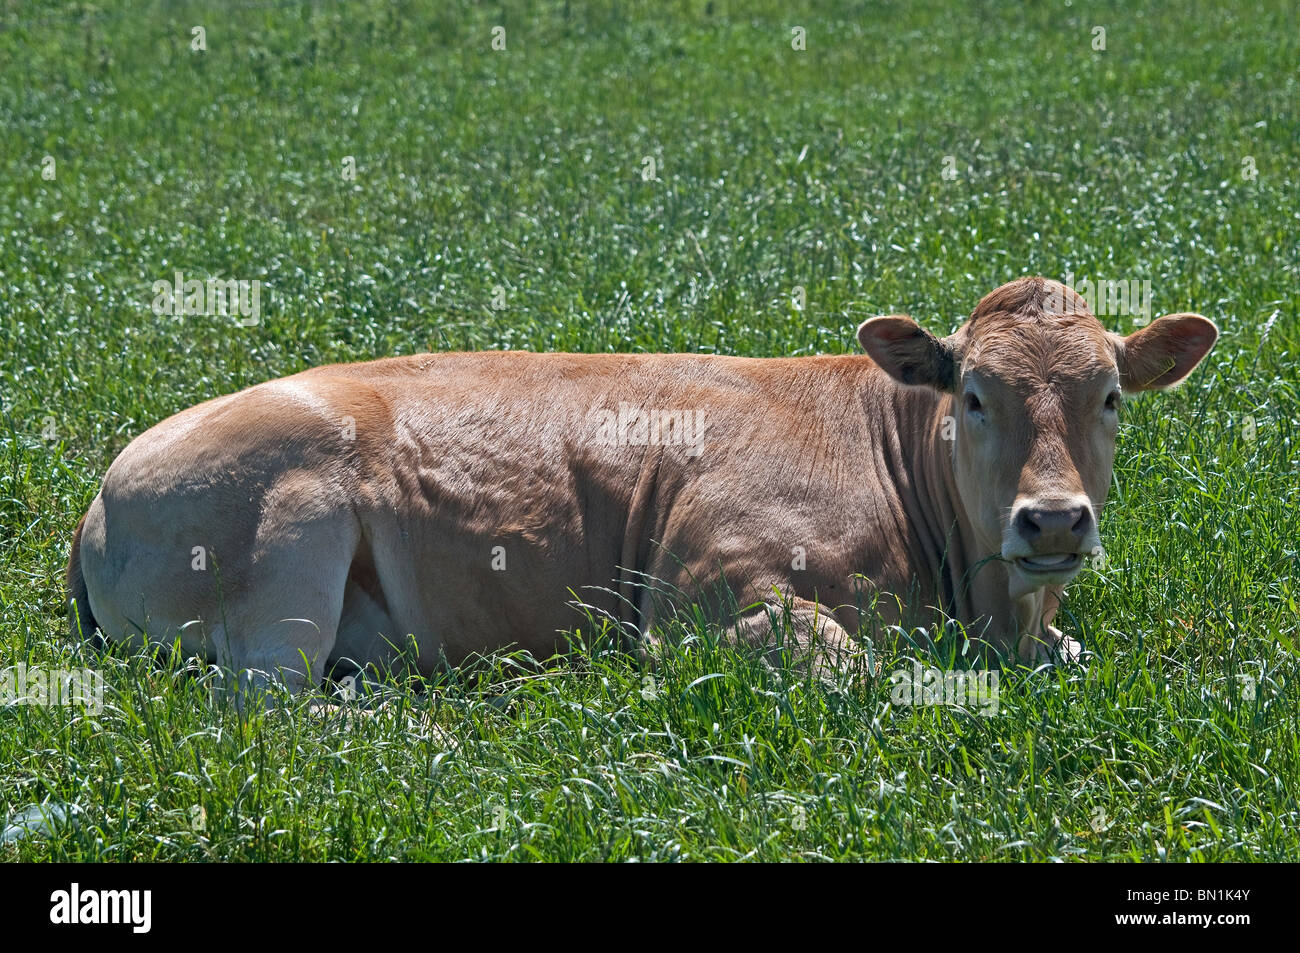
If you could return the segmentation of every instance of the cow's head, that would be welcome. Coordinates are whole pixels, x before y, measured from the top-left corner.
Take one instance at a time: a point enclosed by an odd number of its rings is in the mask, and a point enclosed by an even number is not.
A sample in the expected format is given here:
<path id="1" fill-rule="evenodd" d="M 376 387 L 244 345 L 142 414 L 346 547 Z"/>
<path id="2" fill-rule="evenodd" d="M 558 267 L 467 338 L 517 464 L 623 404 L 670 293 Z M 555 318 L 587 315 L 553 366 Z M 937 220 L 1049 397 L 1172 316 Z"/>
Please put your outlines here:
<path id="1" fill-rule="evenodd" d="M 905 316 L 878 317 L 862 323 L 857 339 L 878 365 L 902 384 L 931 387 L 945 393 L 955 481 L 962 505 L 981 549 L 1006 561 L 1012 597 L 1068 581 L 1099 546 L 1098 517 L 1111 481 L 1118 413 L 1123 394 L 1174 385 L 1190 373 L 1213 346 L 1219 332 L 1211 320 L 1186 312 L 1163 317 L 1125 337 L 1105 330 L 1073 289 L 1043 278 L 1021 278 L 985 295 L 967 322 L 948 338 L 938 339 Z"/>

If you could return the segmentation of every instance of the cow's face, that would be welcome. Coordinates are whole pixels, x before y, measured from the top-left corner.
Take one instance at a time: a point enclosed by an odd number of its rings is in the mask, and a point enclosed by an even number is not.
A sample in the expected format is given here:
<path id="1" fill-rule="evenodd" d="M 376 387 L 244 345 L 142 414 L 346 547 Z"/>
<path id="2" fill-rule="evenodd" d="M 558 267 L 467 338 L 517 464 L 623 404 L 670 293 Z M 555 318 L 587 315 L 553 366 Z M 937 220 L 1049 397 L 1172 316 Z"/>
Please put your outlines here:
<path id="1" fill-rule="evenodd" d="M 1202 359 L 1217 339 L 1217 327 L 1206 318 L 1192 314 L 1167 315 L 1125 338 L 1105 330 L 1074 291 L 1047 279 L 1027 278 L 1005 285 L 983 298 L 967 323 L 947 339 L 937 339 L 903 315 L 872 319 L 859 328 L 859 341 L 876 362 L 902 384 L 931 387 L 947 394 L 941 437 L 950 439 L 954 477 L 962 507 L 980 548 L 1006 563 L 1012 597 L 1066 582 L 1080 570 L 1084 557 L 1099 550 L 1098 518 L 1111 481 L 1118 415 L 1124 393 L 1168 387 L 1183 379 Z"/>

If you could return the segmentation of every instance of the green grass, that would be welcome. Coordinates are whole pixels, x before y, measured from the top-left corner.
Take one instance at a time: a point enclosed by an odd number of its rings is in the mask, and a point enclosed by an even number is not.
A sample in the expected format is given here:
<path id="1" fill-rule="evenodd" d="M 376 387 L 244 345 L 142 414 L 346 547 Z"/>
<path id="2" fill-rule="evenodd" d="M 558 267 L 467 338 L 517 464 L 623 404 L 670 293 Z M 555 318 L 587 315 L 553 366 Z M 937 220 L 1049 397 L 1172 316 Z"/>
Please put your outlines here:
<path id="1" fill-rule="evenodd" d="M 597 652 L 537 675 L 510 662 L 397 697 L 373 716 L 312 713 L 310 698 L 240 720 L 183 667 L 107 657 L 104 712 L 16 705 L 0 708 L 0 812 L 48 802 L 72 806 L 73 821 L 0 848 L 0 859 L 905 859 L 1278 860 L 1300 856 L 1300 735 L 1297 730 L 1297 304 L 1300 39 L 1286 0 L 1220 5 L 841 3 L 800 10 L 777 2 L 140 4 L 0 3 L 0 661 L 49 667 L 87 664 L 65 637 L 62 578 L 72 528 L 117 452 L 152 424 L 197 401 L 323 362 L 450 348 L 713 351 L 757 356 L 845 352 L 862 317 L 901 310 L 946 333 L 994 286 L 1023 274 L 1152 280 L 1156 312 L 1200 310 L 1224 332 L 1213 354 L 1180 391 L 1129 401 L 1103 531 L 1109 562 L 1071 587 L 1066 627 L 1098 655 L 1087 670 L 1003 671 L 997 715 L 891 705 L 885 679 L 820 686 L 721 650 L 692 622 L 652 683 L 628 658 Z M 153 315 L 151 285 L 175 272 L 264 280 L 262 324 Z M 916 653 L 905 645 L 880 647 L 886 673 Z M 205 26 L 207 51 L 190 50 L 192 26 Z M 505 25 L 507 50 L 491 50 L 492 26 Z M 807 51 L 791 50 L 793 26 L 807 28 Z M 1091 49 L 1096 25 L 1107 27 L 1105 52 Z"/>

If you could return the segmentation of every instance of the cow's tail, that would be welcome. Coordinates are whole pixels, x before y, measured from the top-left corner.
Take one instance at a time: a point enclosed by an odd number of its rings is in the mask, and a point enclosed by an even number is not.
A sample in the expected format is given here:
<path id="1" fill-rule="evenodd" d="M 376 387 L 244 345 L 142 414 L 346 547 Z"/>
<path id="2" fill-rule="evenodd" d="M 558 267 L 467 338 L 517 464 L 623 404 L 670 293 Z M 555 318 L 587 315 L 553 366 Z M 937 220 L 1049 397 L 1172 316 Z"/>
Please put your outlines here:
<path id="1" fill-rule="evenodd" d="M 100 644 L 97 632 L 98 626 L 92 614 L 87 589 L 82 571 L 80 554 L 81 538 L 86 517 L 83 515 L 74 532 L 66 575 L 69 612 L 69 630 L 73 639 L 92 644 Z"/>

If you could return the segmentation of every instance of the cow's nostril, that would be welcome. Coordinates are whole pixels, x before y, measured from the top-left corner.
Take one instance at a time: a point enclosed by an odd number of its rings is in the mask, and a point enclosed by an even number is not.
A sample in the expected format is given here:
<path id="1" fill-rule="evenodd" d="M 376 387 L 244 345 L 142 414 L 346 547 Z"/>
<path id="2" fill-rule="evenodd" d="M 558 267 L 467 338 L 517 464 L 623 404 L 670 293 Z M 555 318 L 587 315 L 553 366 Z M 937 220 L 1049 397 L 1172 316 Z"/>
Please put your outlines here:
<path id="1" fill-rule="evenodd" d="M 1091 527 L 1091 511 L 1086 506 L 1077 508 L 1078 515 L 1072 527 L 1072 532 L 1081 539 L 1087 534 Z"/>
<path id="2" fill-rule="evenodd" d="M 1014 521 L 1016 530 L 1025 540 L 1032 541 L 1041 534 L 1041 528 L 1031 515 L 1033 511 L 1023 507 L 1017 513 Z"/>

